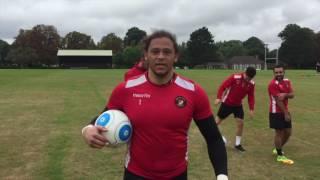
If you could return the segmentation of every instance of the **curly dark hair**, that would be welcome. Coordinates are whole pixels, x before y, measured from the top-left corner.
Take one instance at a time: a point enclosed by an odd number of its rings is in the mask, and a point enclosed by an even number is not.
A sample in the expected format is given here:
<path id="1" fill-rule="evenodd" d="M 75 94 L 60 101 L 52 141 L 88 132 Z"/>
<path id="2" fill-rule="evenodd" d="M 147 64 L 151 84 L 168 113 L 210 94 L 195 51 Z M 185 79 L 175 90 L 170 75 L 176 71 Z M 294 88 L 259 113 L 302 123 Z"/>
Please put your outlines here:
<path id="1" fill-rule="evenodd" d="M 162 38 L 164 37 L 170 39 L 172 42 L 174 47 L 175 53 L 178 53 L 179 49 L 178 51 L 178 46 L 175 35 L 174 35 L 171 33 L 167 31 L 163 30 L 159 30 L 152 33 L 152 34 L 148 36 L 143 40 L 144 46 L 144 50 L 147 51 L 149 47 L 152 40 L 158 38 Z"/>

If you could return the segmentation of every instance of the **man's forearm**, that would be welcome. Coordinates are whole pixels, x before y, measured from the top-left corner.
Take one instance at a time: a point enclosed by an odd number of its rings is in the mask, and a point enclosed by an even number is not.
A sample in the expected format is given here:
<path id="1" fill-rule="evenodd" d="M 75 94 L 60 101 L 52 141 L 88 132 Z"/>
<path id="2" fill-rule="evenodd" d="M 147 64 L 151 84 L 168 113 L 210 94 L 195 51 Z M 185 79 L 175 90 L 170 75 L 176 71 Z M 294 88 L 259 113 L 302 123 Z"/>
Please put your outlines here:
<path id="1" fill-rule="evenodd" d="M 206 141 L 207 143 L 209 157 L 214 169 L 216 175 L 223 174 L 227 175 L 228 174 L 227 165 L 227 155 L 225 145 L 222 139 L 220 132 L 215 123 L 214 117 L 212 116 L 202 120 L 195 121 L 195 122 Z"/>
<path id="2" fill-rule="evenodd" d="M 294 98 L 294 93 L 292 91 L 291 93 L 287 93 L 286 95 L 286 99 L 287 98 L 291 99 Z"/>
<path id="3" fill-rule="evenodd" d="M 282 101 L 277 98 L 276 97 L 276 102 L 278 106 L 281 110 L 283 113 L 288 113 L 287 109 L 286 109 L 284 104 L 283 101 Z"/>

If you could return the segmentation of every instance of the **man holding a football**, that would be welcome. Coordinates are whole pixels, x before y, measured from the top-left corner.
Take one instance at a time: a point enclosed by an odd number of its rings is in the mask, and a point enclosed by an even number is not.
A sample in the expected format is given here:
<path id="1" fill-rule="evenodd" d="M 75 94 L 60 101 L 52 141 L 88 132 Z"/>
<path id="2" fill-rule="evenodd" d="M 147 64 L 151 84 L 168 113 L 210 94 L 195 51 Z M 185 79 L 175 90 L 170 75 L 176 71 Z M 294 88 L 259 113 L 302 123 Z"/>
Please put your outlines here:
<path id="1" fill-rule="evenodd" d="M 106 106 L 106 109 L 117 109 L 122 111 L 129 117 L 133 130 L 131 140 L 128 145 L 128 152 L 126 158 L 125 165 L 124 180 L 159 179 L 172 179 L 187 180 L 188 152 L 188 131 L 193 119 L 205 139 L 210 160 L 213 166 L 214 172 L 218 180 L 224 180 L 228 179 L 227 164 L 227 155 L 225 146 L 218 128 L 215 122 L 211 109 L 208 97 L 204 90 L 196 83 L 179 75 L 174 72 L 174 64 L 178 59 L 178 46 L 174 35 L 166 31 L 161 30 L 155 32 L 144 39 L 144 57 L 148 64 L 148 70 L 142 75 L 130 78 L 126 81 L 119 84 L 113 91 Z M 83 136 L 85 140 L 91 147 L 98 148 L 102 148 L 108 141 L 101 135 L 107 129 L 89 125 L 83 128 Z"/>

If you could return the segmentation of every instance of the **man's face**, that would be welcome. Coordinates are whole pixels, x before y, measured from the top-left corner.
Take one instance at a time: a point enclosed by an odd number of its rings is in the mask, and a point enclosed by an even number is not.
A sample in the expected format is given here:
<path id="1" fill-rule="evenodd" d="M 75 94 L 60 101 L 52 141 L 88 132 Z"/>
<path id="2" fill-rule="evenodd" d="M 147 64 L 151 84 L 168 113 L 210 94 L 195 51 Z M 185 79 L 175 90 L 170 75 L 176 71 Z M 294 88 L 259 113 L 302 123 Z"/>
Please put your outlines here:
<path id="1" fill-rule="evenodd" d="M 149 68 L 155 75 L 163 77 L 173 70 L 173 66 L 174 64 L 177 60 L 178 56 L 175 51 L 174 48 L 173 42 L 169 39 L 165 37 L 161 37 L 163 38 L 156 38 L 152 40 L 151 41 L 148 50 L 144 52 L 145 54 L 146 59 L 148 63 Z"/>
<path id="2" fill-rule="evenodd" d="M 274 71 L 274 76 L 276 80 L 281 81 L 283 80 L 284 76 L 285 73 L 283 68 L 275 68 Z"/>
<path id="3" fill-rule="evenodd" d="M 248 75 L 244 74 L 245 75 L 244 78 L 245 81 L 250 82 L 253 78 L 254 77 L 250 78 Z"/>

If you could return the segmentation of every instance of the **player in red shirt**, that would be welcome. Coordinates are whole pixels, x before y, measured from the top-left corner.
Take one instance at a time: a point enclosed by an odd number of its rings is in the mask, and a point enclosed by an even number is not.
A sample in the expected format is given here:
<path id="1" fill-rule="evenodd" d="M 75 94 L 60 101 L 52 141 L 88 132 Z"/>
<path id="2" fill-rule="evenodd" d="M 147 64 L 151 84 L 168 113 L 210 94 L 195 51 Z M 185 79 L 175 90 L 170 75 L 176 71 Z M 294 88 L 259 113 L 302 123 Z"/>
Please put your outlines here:
<path id="1" fill-rule="evenodd" d="M 275 149 L 273 150 L 273 154 L 277 155 L 277 161 L 287 164 L 293 164 L 294 162 L 286 157 L 284 155 L 282 150 L 283 146 L 287 143 L 291 134 L 292 125 L 291 122 L 291 115 L 288 109 L 288 100 L 294 97 L 293 89 L 292 88 L 291 83 L 288 79 L 284 79 L 285 70 L 282 65 L 275 66 L 273 71 L 274 73 L 274 79 L 271 80 L 268 86 L 269 98 L 270 98 L 269 115 L 269 124 L 270 128 L 275 129 L 275 134 L 274 141 Z"/>
<path id="2" fill-rule="evenodd" d="M 254 93 L 255 89 L 255 85 L 253 79 L 256 74 L 256 69 L 252 67 L 248 67 L 244 73 L 234 74 L 230 76 L 220 85 L 215 102 L 216 105 L 221 103 L 220 107 L 217 114 L 216 122 L 218 125 L 226 118 L 233 113 L 237 123 L 236 139 L 235 144 L 235 148 L 241 152 L 245 151 L 241 144 L 241 139 L 243 132 L 243 127 L 244 113 L 242 105 L 242 99 L 248 95 L 248 102 L 250 110 L 250 116 L 253 117 L 254 111 L 255 97 Z"/>
<path id="3" fill-rule="evenodd" d="M 192 118 L 206 140 L 210 160 L 213 166 L 218 180 L 227 180 L 227 156 L 225 147 L 220 133 L 215 123 L 213 114 L 212 114 L 208 97 L 202 88 L 197 84 L 176 74 L 173 67 L 178 58 L 178 47 L 174 36 L 168 32 L 164 31 L 156 31 L 145 39 L 144 55 L 148 64 L 148 71 L 140 76 L 132 78 L 120 84 L 113 90 L 105 109 L 118 109 L 124 111 L 129 118 L 133 127 L 133 133 L 128 148 L 125 166 L 124 179 L 129 180 L 153 179 L 158 180 L 176 179 L 183 180 L 187 180 L 188 150 L 188 132 Z M 105 147 L 107 141 L 102 134 L 106 129 L 91 125 L 95 122 L 95 117 L 89 126 L 84 127 L 82 132 L 86 142 L 92 147 L 97 148 Z"/>
<path id="4" fill-rule="evenodd" d="M 145 71 L 146 73 L 147 68 L 147 64 L 144 59 L 143 57 L 141 58 L 140 58 L 138 62 L 131 68 L 125 73 L 124 77 L 125 81 L 132 77 L 133 77 L 143 74 Z"/>

